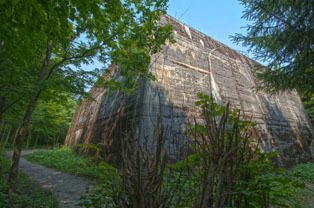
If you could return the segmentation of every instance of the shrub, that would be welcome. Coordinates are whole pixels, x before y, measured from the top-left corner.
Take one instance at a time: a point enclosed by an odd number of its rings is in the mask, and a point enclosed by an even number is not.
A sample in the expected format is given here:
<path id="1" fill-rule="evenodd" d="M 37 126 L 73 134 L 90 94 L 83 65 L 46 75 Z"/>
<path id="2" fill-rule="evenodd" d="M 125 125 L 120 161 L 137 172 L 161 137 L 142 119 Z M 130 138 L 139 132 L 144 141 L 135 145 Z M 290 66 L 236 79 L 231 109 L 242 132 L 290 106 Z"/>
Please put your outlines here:
<path id="1" fill-rule="evenodd" d="M 115 207 L 126 208 L 130 207 L 139 208 L 154 207 L 166 208 L 172 205 L 177 208 L 176 204 L 179 204 L 180 198 L 176 191 L 179 190 L 179 185 L 181 185 L 180 176 L 174 176 L 175 172 L 172 171 L 166 166 L 167 162 L 167 155 L 163 148 L 165 135 L 164 129 L 159 118 L 155 131 L 155 136 L 152 144 L 148 147 L 147 142 L 140 143 L 133 132 L 127 133 L 121 142 L 121 170 L 116 170 L 115 174 L 111 174 L 110 183 L 106 182 L 96 187 L 93 191 L 88 190 L 90 196 L 86 197 L 83 197 L 80 206 L 89 207 Z M 108 179 L 108 175 L 104 175 L 104 180 Z M 176 179 L 176 182 L 175 182 L 170 179 Z"/>
<path id="2" fill-rule="evenodd" d="M 177 168 L 183 167 L 188 169 L 187 174 L 190 183 L 187 196 L 190 200 L 181 200 L 187 203 L 181 206 L 188 207 L 269 207 L 270 204 L 284 206 L 290 203 L 284 203 L 282 199 L 287 199 L 289 194 L 286 190 L 295 188 L 303 188 L 304 184 L 295 181 L 281 174 L 285 170 L 273 167 L 272 160 L 277 154 L 272 152 L 266 153 L 262 153 L 257 142 L 250 139 L 251 132 L 256 125 L 249 121 L 241 121 L 240 111 L 230 109 L 228 104 L 224 106 L 217 104 L 210 96 L 202 94 L 197 94 L 201 101 L 195 102 L 202 110 L 203 123 L 197 123 L 195 118 L 189 133 L 191 137 L 191 147 L 195 153 L 171 167 Z"/>

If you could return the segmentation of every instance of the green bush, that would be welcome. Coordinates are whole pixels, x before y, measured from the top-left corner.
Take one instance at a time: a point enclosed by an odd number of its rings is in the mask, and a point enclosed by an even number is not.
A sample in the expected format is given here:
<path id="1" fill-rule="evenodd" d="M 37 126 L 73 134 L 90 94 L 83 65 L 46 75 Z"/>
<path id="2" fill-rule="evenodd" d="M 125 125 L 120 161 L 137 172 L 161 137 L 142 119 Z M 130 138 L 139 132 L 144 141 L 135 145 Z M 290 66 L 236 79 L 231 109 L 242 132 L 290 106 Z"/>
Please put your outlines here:
<path id="1" fill-rule="evenodd" d="M 191 127 L 189 134 L 192 139 L 192 148 L 195 153 L 180 161 L 175 164 L 169 166 L 176 170 L 182 168 L 186 170 L 182 180 L 186 179 L 188 181 L 183 190 L 177 194 L 182 194 L 181 207 L 214 207 L 218 206 L 237 207 L 269 207 L 270 205 L 281 207 L 306 207 L 301 197 L 297 199 L 292 196 L 304 192 L 305 184 L 296 180 L 286 174 L 284 169 L 275 168 L 271 160 L 276 157 L 276 153 L 262 153 L 257 144 L 249 140 L 249 132 L 255 125 L 248 121 L 241 121 L 239 111 L 235 110 L 229 110 L 229 106 L 222 106 L 218 104 L 208 95 L 199 94 L 200 101 L 196 102 L 196 105 L 201 107 L 204 123 L 200 124 L 195 121 Z M 294 172 L 296 174 L 306 170 L 302 165 L 303 169 L 296 168 Z M 306 175 L 310 178 L 310 168 L 308 168 Z"/>

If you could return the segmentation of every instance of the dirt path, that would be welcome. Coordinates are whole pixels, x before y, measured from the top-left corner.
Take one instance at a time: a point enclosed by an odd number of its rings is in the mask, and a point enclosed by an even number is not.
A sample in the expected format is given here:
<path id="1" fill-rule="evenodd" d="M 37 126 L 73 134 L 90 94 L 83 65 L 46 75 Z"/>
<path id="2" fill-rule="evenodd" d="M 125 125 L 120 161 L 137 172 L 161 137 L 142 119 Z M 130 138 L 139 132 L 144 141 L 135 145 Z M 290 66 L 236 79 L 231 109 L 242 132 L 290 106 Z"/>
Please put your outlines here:
<path id="1" fill-rule="evenodd" d="M 76 207 L 76 204 L 79 200 L 80 196 L 85 195 L 86 186 L 90 183 L 84 178 L 80 177 L 71 175 L 64 173 L 32 163 L 21 157 L 20 162 L 19 170 L 26 174 L 30 179 L 38 183 L 43 189 L 51 191 L 55 194 L 59 201 L 59 208 L 71 208 Z M 22 150 L 22 155 L 30 154 L 39 150 Z M 5 154 L 11 160 L 13 151 L 6 151 Z"/>

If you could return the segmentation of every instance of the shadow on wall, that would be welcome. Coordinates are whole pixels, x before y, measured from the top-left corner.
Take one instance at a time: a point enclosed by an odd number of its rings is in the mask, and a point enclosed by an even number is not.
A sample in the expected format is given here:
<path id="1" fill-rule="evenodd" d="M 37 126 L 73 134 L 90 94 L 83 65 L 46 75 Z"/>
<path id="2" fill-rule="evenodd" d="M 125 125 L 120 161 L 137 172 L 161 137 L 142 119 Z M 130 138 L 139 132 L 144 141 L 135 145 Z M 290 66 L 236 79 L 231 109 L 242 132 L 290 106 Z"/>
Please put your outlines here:
<path id="1" fill-rule="evenodd" d="M 187 147 L 187 143 L 190 141 L 187 135 L 188 129 L 188 110 L 183 106 L 170 101 L 171 97 L 168 90 L 163 88 L 164 87 L 157 86 L 153 83 L 147 83 L 146 87 L 146 91 L 143 97 L 143 102 L 142 109 L 140 113 L 140 117 L 138 137 L 141 143 L 148 140 L 148 145 L 154 147 L 151 149 L 154 149 L 156 145 L 154 139 L 156 136 L 156 128 L 159 117 L 165 130 L 164 135 L 166 139 L 165 142 L 165 148 L 168 154 L 169 160 L 173 162 L 181 159 L 190 153 Z"/>
<path id="2" fill-rule="evenodd" d="M 169 157 L 169 161 L 174 161 L 184 157 L 188 153 L 185 148 L 185 145 L 188 140 L 187 133 L 187 117 L 184 108 L 179 108 L 167 100 L 165 91 L 161 87 L 151 86 L 151 82 L 142 82 L 136 93 L 130 95 L 126 95 L 119 92 L 114 93 L 114 98 L 110 97 L 106 95 L 100 109 L 98 117 L 93 128 L 93 133 L 90 142 L 99 146 L 102 150 L 101 156 L 107 161 L 116 166 L 120 166 L 121 141 L 129 137 L 136 138 L 141 146 L 146 145 L 153 151 L 156 146 L 156 135 L 158 122 L 159 118 L 164 129 L 163 135 L 165 138 L 165 148 Z M 82 136 L 80 141 L 85 142 Z"/>
<path id="3" fill-rule="evenodd" d="M 265 121 L 267 133 L 262 134 L 263 140 L 270 145 L 273 151 L 277 151 L 278 157 L 276 160 L 277 165 L 283 167 L 290 167 L 298 163 L 302 163 L 307 162 L 312 160 L 312 155 L 309 147 L 313 137 L 310 131 L 305 129 L 304 125 L 302 125 L 300 118 L 292 119 L 287 119 L 283 112 L 279 107 L 277 101 L 272 97 L 267 99 L 264 95 L 263 102 L 265 107 L 267 111 L 267 115 L 265 117 Z"/>
<path id="4" fill-rule="evenodd" d="M 97 112 L 97 118 L 91 129 L 88 123 L 91 119 L 87 118 L 85 123 L 77 130 L 81 132 L 76 144 L 81 143 L 92 143 L 102 148 L 102 157 L 107 161 L 118 166 L 120 161 L 121 141 L 130 135 L 139 139 L 139 143 L 143 145 L 145 143 L 153 149 L 155 148 L 156 128 L 159 117 L 165 130 L 164 133 L 166 140 L 165 148 L 171 161 L 176 161 L 182 158 L 191 152 L 187 146 L 189 139 L 187 136 L 188 128 L 188 119 L 192 119 L 195 117 L 198 122 L 202 122 L 199 114 L 200 110 L 194 106 L 186 106 L 173 102 L 173 96 L 169 90 L 164 88 L 153 82 L 140 82 L 140 85 L 136 92 L 128 96 L 119 92 L 114 93 L 113 97 L 104 96 Z M 264 107 L 265 117 L 265 129 L 257 129 L 258 133 L 262 139 L 261 148 L 267 151 L 277 151 L 279 155 L 276 161 L 277 165 L 289 167 L 297 163 L 310 161 L 312 158 L 311 151 L 309 147 L 313 137 L 310 130 L 305 128 L 300 117 L 292 113 L 288 114 L 283 112 L 282 105 L 278 104 L 275 98 L 270 98 L 263 96 L 262 98 Z M 90 139 L 86 136 L 88 131 L 92 132 Z M 287 119 L 287 115 L 296 117 Z M 82 115 L 85 115 L 83 111 Z"/>

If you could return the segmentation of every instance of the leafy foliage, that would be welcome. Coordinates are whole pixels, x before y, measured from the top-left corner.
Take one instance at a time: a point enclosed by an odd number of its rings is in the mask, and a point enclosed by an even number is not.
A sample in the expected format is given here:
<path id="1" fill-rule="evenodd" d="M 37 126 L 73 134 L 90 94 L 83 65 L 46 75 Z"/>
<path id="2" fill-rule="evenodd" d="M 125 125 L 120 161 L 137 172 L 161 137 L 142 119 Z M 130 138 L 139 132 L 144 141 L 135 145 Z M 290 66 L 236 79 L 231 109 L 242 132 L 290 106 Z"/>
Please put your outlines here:
<path id="1" fill-rule="evenodd" d="M 120 75 L 126 78 L 124 82 L 119 82 L 107 71 L 105 86 L 113 89 L 128 92 L 136 86 L 136 77 L 151 77 L 147 70 L 151 54 L 158 52 L 165 40 L 171 37 L 171 27 L 157 24 L 161 14 L 165 12 L 168 2 L 163 0 L 137 1 L 132 0 L 124 1 L 106 1 L 102 0 L 92 1 L 73 1 L 63 0 L 57 2 L 51 1 L 0 1 L 1 26 L 0 39 L 1 44 L 0 57 L 0 98 L 2 102 L 0 106 L 0 116 L 12 105 L 27 103 L 38 88 L 42 89 L 42 98 L 58 97 L 61 93 L 52 92 L 65 92 L 88 96 L 85 91 L 86 87 L 93 85 L 99 77 L 110 64 L 114 63 L 120 67 Z M 43 79 L 38 80 L 43 60 L 48 57 L 48 69 L 44 74 Z M 86 65 L 94 63 L 94 61 L 100 61 L 102 69 L 84 70 Z M 52 56 L 46 57 L 48 45 L 52 51 Z"/>
<path id="2" fill-rule="evenodd" d="M 40 102 L 38 104 L 37 109 L 35 109 L 33 117 L 30 123 L 31 125 L 31 129 L 33 136 L 33 138 L 37 136 L 42 138 L 42 144 L 52 144 L 57 143 L 62 144 L 66 136 L 68 128 L 72 119 L 73 114 L 76 107 L 76 102 L 68 95 L 63 101 L 62 103 L 54 102 L 56 101 Z M 33 140 L 34 145 L 34 139 Z M 58 140 L 59 141 L 53 141 Z"/>
<path id="3" fill-rule="evenodd" d="M 53 208 L 58 208 L 58 202 L 55 196 L 50 192 L 42 190 L 36 185 L 27 178 L 24 174 L 20 173 L 17 190 L 16 193 L 10 194 L 6 193 L 7 188 L 6 179 L 8 175 L 10 164 L 9 160 L 0 152 L 0 207 L 24 208 L 29 207 L 35 207 L 42 208 L 46 207 Z"/>
<path id="4" fill-rule="evenodd" d="M 307 94 L 314 94 L 314 83 L 313 85 L 314 69 L 313 61 L 314 53 L 313 43 L 314 31 L 314 21 L 313 10 L 314 4 L 312 0 L 295 0 L 297 1 L 285 0 L 274 1 L 270 0 L 239 0 L 245 8 L 243 17 L 251 22 L 247 27 L 247 35 L 237 34 L 233 36 L 233 40 L 238 43 L 242 42 L 242 45 L 249 48 L 249 51 L 253 53 L 257 59 L 268 63 L 268 69 L 264 68 L 258 72 L 258 77 L 263 80 L 261 88 L 271 92 L 276 92 L 282 90 L 290 90 L 295 88 L 300 92 Z"/>
<path id="5" fill-rule="evenodd" d="M 96 0 L 92 1 L 76 0 L 44 1 L 35 0 L 33 1 L 0 1 L 0 81 L 1 85 L 0 92 L 0 121 L 4 113 L 18 104 L 24 108 L 24 114 L 19 132 L 16 140 L 12 163 L 8 180 L 10 182 L 9 191 L 13 193 L 17 175 L 22 146 L 25 139 L 33 112 L 39 99 L 59 101 L 58 96 L 65 94 L 89 96 L 85 91 L 86 87 L 93 85 L 99 80 L 98 84 L 110 89 L 129 93 L 136 88 L 138 78 L 153 78 L 148 69 L 151 55 L 161 50 L 161 45 L 172 36 L 171 26 L 158 24 L 158 21 L 167 8 L 167 0 L 127 0 L 123 1 L 111 0 Z M 101 69 L 84 70 L 84 66 L 93 63 L 96 59 L 102 64 Z M 106 68 L 112 63 L 116 64 L 115 72 Z M 115 80 L 114 72 L 123 77 L 122 81 Z M 105 70 L 106 74 L 102 75 Z"/>
<path id="6" fill-rule="evenodd" d="M 62 144 L 66 136 L 67 130 L 70 124 L 76 105 L 76 101 L 68 94 L 63 94 L 64 98 L 60 101 L 57 102 L 53 100 L 43 101 L 45 100 L 39 100 L 37 107 L 34 112 L 32 119 L 30 121 L 30 126 L 27 133 L 25 147 L 29 148 L 37 146 L 45 146 L 49 145 L 52 146 L 58 144 L 56 143 Z M 8 113 L 3 116 L 3 120 L 0 124 L 0 132 L 2 132 L 2 138 L 8 138 L 6 145 L 6 149 L 12 147 L 17 133 L 21 124 L 21 120 L 22 120 L 25 109 L 23 108 L 14 108 L 9 110 Z"/>
<path id="7" fill-rule="evenodd" d="M 314 163 L 308 163 L 306 164 L 299 164 L 290 171 L 289 170 L 289 175 L 297 178 L 303 181 L 305 181 L 309 183 L 314 183 Z"/>
<path id="8" fill-rule="evenodd" d="M 309 117 L 310 121 L 311 121 L 313 126 L 314 126 L 314 94 L 310 94 L 308 95 L 300 93 L 302 101 L 304 105 L 304 107 Z"/>

